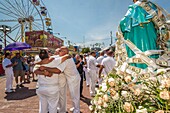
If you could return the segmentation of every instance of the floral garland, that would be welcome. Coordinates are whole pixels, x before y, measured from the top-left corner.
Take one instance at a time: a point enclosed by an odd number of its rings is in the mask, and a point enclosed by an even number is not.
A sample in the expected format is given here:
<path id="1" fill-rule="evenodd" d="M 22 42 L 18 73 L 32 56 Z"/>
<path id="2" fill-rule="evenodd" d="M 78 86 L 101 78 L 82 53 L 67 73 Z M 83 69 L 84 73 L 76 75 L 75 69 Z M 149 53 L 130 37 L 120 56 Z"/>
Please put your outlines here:
<path id="1" fill-rule="evenodd" d="M 164 45 L 160 45 L 163 50 L 154 51 L 150 50 L 145 52 L 141 52 L 135 45 L 128 40 L 124 40 L 124 38 L 121 32 L 117 32 L 116 52 L 115 50 L 116 67 L 113 70 L 108 76 L 104 78 L 102 85 L 96 91 L 96 96 L 92 99 L 91 104 L 89 107 L 92 113 L 166 113 L 170 112 L 170 67 L 169 69 L 170 63 L 170 53 Z M 145 63 L 149 67 L 146 69 L 141 69 L 128 65 L 131 63 Z M 136 55 L 132 58 L 128 58 L 126 51 L 125 44 L 131 48 Z M 160 56 L 158 59 L 154 60 L 148 57 L 148 56 L 154 54 L 159 54 Z M 161 34 L 164 44 L 168 40 L 163 40 L 168 36 L 163 34 Z M 163 23 L 163 25 L 157 27 L 165 27 L 163 26 L 167 23 Z M 166 27 L 167 33 L 169 29 Z M 159 28 L 160 32 L 163 30 Z M 159 18 L 157 19 L 162 22 Z M 155 23 L 157 22 L 155 19 Z"/>
<path id="2" fill-rule="evenodd" d="M 137 82 L 133 83 L 133 77 L 129 76 L 125 76 L 118 73 L 114 70 L 105 78 L 103 83 L 102 84 L 98 90 L 97 88 L 97 93 L 96 95 L 91 102 L 92 106 L 88 106 L 92 113 L 154 113 L 152 112 L 159 113 L 164 113 L 170 110 L 170 79 L 169 77 L 170 73 L 164 70 L 156 71 L 158 72 L 156 77 L 152 76 L 147 79 L 139 79 Z"/>

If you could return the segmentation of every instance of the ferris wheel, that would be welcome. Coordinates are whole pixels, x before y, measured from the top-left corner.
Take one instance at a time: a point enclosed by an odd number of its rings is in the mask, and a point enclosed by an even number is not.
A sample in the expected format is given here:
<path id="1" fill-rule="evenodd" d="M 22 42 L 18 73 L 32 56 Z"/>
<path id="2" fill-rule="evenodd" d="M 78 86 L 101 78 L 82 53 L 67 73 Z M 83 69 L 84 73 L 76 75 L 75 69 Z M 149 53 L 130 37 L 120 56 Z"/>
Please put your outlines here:
<path id="1" fill-rule="evenodd" d="M 0 0 L 0 37 L 2 44 L 7 43 L 9 43 L 19 41 L 25 42 L 25 32 L 30 31 L 36 31 L 43 30 L 52 33 L 52 26 L 51 19 L 49 13 L 42 0 Z"/>

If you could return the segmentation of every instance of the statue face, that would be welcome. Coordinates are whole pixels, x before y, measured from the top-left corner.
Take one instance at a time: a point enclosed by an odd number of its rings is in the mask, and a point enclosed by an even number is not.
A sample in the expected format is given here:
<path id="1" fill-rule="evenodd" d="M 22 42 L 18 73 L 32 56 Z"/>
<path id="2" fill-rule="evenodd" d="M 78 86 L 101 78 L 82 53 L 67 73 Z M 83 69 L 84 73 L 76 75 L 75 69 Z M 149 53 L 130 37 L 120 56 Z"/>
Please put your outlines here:
<path id="1" fill-rule="evenodd" d="M 139 0 L 133 0 L 134 4 L 135 3 Z"/>

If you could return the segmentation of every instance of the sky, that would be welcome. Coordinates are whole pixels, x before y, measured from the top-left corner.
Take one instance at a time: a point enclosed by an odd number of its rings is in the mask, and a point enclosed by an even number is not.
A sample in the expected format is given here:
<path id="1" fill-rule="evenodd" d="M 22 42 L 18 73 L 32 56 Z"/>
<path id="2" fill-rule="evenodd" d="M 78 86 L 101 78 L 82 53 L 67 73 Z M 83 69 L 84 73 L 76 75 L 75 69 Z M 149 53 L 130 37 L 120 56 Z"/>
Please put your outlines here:
<path id="1" fill-rule="evenodd" d="M 50 14 L 52 21 L 54 35 L 55 33 L 59 33 L 61 34 L 57 36 L 59 37 L 67 37 L 67 39 L 62 39 L 66 41 L 70 40 L 73 44 L 80 45 L 90 46 L 96 43 L 101 43 L 105 45 L 103 46 L 107 46 L 111 43 L 110 36 L 110 31 L 112 31 L 113 38 L 114 38 L 117 31 L 117 28 L 121 19 L 126 13 L 129 5 L 133 4 L 132 0 L 44 0 L 44 2 Z M 170 11 L 170 0 L 151 0 L 167 10 L 169 13 Z"/>
<path id="2" fill-rule="evenodd" d="M 127 11 L 130 4 L 133 4 L 132 0 L 40 0 L 43 1 L 50 15 L 52 23 L 53 28 L 53 32 L 57 37 L 61 38 L 66 42 L 70 41 L 72 45 L 75 45 L 88 46 L 93 47 L 91 46 L 97 43 L 101 43 L 103 47 L 108 47 L 111 42 L 110 33 L 112 30 L 113 42 L 114 44 L 115 35 L 117 31 L 120 20 L 123 18 Z M 14 22 L 7 22 L 2 24 L 6 25 L 13 26 L 18 23 L 18 18 L 20 17 L 15 18 L 2 14 L 5 12 L 10 15 L 17 16 L 10 12 L 12 12 L 17 13 L 15 7 L 11 7 L 11 5 L 7 2 L 11 1 L 14 5 L 15 4 L 14 0 L 4 0 L 2 1 L 0 0 L 0 22 L 2 19 L 11 20 Z M 169 13 L 170 11 L 170 0 L 151 0 L 167 10 Z M 27 4 L 27 0 L 17 0 L 21 5 L 23 1 Z M 12 35 L 18 31 L 16 29 L 16 32 L 11 33 L 12 37 L 14 37 L 14 35 Z M 17 8 L 20 9 L 22 8 L 22 5 Z M 18 13 L 23 13 L 24 11 L 23 12 L 19 10 Z M 33 18 L 37 19 L 37 16 Z M 69 43 L 65 43 L 66 46 Z M 5 11 L 6 8 L 9 9 Z M 25 10 L 28 9 L 27 7 Z M 60 35 L 57 34 L 60 33 Z"/>

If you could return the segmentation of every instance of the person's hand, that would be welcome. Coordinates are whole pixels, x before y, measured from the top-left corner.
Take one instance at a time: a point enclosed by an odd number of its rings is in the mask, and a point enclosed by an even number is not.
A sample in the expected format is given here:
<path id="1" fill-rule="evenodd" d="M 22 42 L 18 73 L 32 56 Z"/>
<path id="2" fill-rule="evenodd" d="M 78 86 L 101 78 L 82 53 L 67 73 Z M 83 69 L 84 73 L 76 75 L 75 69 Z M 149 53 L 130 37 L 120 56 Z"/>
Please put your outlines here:
<path id="1" fill-rule="evenodd" d="M 54 60 L 56 58 L 50 58 L 49 61 L 50 62 Z"/>
<path id="2" fill-rule="evenodd" d="M 48 77 L 50 77 L 54 74 L 50 73 L 49 72 Z"/>
<path id="3" fill-rule="evenodd" d="M 38 68 L 42 71 L 46 69 L 45 66 L 41 66 Z"/>
<path id="4" fill-rule="evenodd" d="M 15 61 L 13 65 L 14 65 L 14 66 L 18 64 L 19 63 Z"/>
<path id="5" fill-rule="evenodd" d="M 79 60 L 82 64 L 83 60 L 82 59 Z"/>
<path id="6" fill-rule="evenodd" d="M 50 71 L 44 70 L 44 75 L 50 77 L 52 76 L 52 73 L 48 72 Z"/>
<path id="7" fill-rule="evenodd" d="M 63 56 L 65 57 L 69 58 L 67 59 L 71 58 L 71 55 L 70 54 L 67 54 Z"/>

